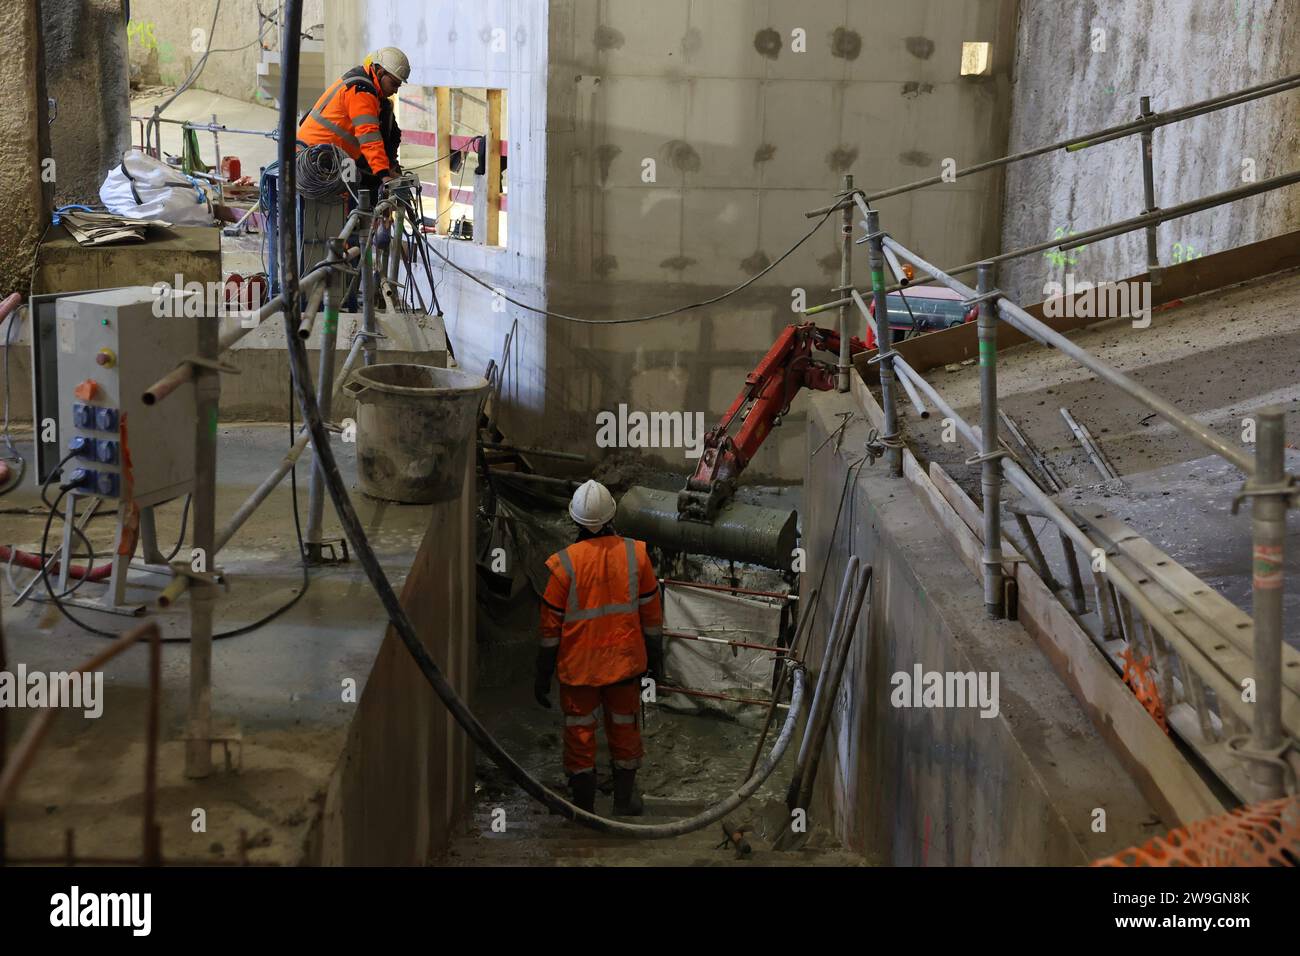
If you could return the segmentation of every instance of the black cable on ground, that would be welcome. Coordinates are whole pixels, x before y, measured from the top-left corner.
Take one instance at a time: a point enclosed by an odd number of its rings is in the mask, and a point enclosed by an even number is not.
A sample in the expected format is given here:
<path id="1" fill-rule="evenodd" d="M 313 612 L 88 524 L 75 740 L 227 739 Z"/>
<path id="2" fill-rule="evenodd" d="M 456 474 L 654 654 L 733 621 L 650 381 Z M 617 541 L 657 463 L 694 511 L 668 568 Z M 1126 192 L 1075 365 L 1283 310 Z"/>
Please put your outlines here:
<path id="1" fill-rule="evenodd" d="M 781 734 L 758 773 L 722 802 L 693 817 L 661 825 L 627 824 L 583 811 L 535 779 L 504 750 L 458 695 L 424 647 L 369 544 L 343 482 L 318 405 L 310 389 L 305 345 L 296 333 L 301 308 L 295 255 L 296 226 L 293 222 L 292 188 L 293 112 L 285 105 L 297 102 L 302 0 L 285 0 L 279 145 L 282 169 L 290 179 L 279 198 L 280 267 L 287 343 L 295 388 L 321 472 L 341 524 L 394 629 L 429 684 L 470 738 L 528 794 L 556 813 L 595 830 L 633 838 L 662 839 L 693 832 L 721 819 L 751 796 L 776 766 L 788 745 L 803 702 L 806 672 L 795 663 L 792 701 Z"/>
<path id="2" fill-rule="evenodd" d="M 41 578 L 51 601 L 65 618 L 84 631 L 96 636 L 117 639 L 126 631 L 112 632 L 97 628 L 80 620 L 61 601 L 87 580 L 94 555 L 93 547 L 83 532 L 73 524 L 73 529 L 85 543 L 90 555 L 85 575 L 78 579 L 78 584 L 61 594 L 55 594 L 49 580 L 48 567 L 44 562 L 51 527 L 62 499 L 73 488 L 61 488 L 59 495 L 50 506 L 40 542 Z M 296 594 L 279 607 L 253 622 L 230 630 L 213 634 L 212 641 L 245 635 L 257 630 L 279 617 L 293 607 L 305 594 L 310 582 L 307 565 L 303 560 L 303 581 Z M 298 555 L 303 554 L 295 483 L 293 493 L 293 511 L 298 538 Z M 181 535 L 168 560 L 178 553 L 182 543 L 190 499 L 187 495 Z M 162 643 L 182 644 L 191 642 L 189 637 L 162 637 Z M 45 500 L 45 490 L 58 472 L 57 466 L 42 487 L 42 499 Z M 60 466 L 72 457 L 71 453 L 60 462 Z M 72 561 L 72 556 L 65 556 L 65 560 Z"/>

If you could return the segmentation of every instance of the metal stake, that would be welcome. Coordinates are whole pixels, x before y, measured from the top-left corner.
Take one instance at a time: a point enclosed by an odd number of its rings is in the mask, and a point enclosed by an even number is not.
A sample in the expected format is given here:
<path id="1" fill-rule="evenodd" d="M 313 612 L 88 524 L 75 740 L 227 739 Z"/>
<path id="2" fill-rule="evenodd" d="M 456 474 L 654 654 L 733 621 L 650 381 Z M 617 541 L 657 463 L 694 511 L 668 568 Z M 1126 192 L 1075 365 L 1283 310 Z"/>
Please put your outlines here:
<path id="1" fill-rule="evenodd" d="M 220 390 L 220 374 L 215 365 L 219 348 L 219 321 L 214 315 L 198 319 L 197 353 L 206 362 L 195 365 L 193 377 L 196 408 L 196 438 L 194 487 L 191 505 L 193 516 L 192 546 L 201 560 L 201 571 L 191 583 L 191 621 L 189 705 L 185 765 L 185 776 L 193 778 L 207 777 L 211 772 L 212 623 L 216 586 L 211 576 L 215 571 L 215 505 L 218 405 Z"/>
<path id="2" fill-rule="evenodd" d="M 837 369 L 837 390 L 842 393 L 850 392 L 851 356 L 850 304 L 846 303 L 839 308 L 839 332 L 840 336 L 839 359 Z M 846 202 L 841 211 L 841 255 L 840 288 L 845 289 L 852 287 L 852 270 L 851 266 L 853 243 L 852 239 L 853 223 L 853 202 Z M 851 195 L 853 188 L 853 176 L 847 173 L 843 180 L 843 189 L 846 196 Z"/>
<path id="3" fill-rule="evenodd" d="M 979 265 L 977 291 L 980 297 L 978 323 L 979 377 L 981 404 L 981 484 L 984 524 L 983 575 L 985 607 L 990 618 L 999 619 L 1005 616 L 1000 521 L 1001 471 L 998 459 L 1002 456 L 998 438 L 997 394 L 997 314 L 995 302 L 986 296 L 993 291 L 993 267 L 990 262 Z"/>
<path id="4" fill-rule="evenodd" d="M 330 421 L 334 381 L 338 321 L 343 289 L 343 273 L 333 269 L 326 281 L 324 306 L 325 320 L 321 331 L 317 397 L 323 420 Z M 309 491 L 308 520 L 304 546 L 308 562 L 320 562 L 322 547 L 322 522 L 325 493 L 323 476 L 318 466 L 312 469 Z M 343 261 L 343 242 L 338 239 L 330 239 L 328 245 L 328 262 L 339 262 Z"/>
<path id="5" fill-rule="evenodd" d="M 1156 211 L 1153 166 L 1153 127 L 1147 125 L 1140 134 L 1141 141 L 1145 207 L 1144 213 L 1152 213 Z M 1154 223 L 1146 228 L 1147 256 L 1149 279 L 1152 286 L 1160 285 L 1162 281 L 1162 270 L 1159 263 L 1157 240 L 1158 223 Z M 1150 107 L 1150 99 L 1147 95 L 1140 98 L 1141 112 L 1140 119 L 1146 120 L 1153 116 Z"/>
<path id="6" fill-rule="evenodd" d="M 868 210 L 866 220 L 869 260 L 871 274 L 879 363 L 879 377 L 881 390 L 886 460 L 892 477 L 902 477 L 902 449 L 896 445 L 898 438 L 897 412 L 895 397 L 895 375 L 893 362 L 892 333 L 889 325 L 884 276 L 884 249 L 878 210 Z"/>
<path id="7" fill-rule="evenodd" d="M 375 334 L 377 330 L 375 316 L 375 267 L 372 241 L 374 233 L 372 220 L 370 214 L 372 207 L 370 190 L 360 190 L 359 195 L 359 209 L 364 214 L 360 226 L 362 233 L 360 239 L 361 247 L 364 253 L 360 264 L 361 272 L 360 289 L 363 317 L 363 330 L 367 333 L 364 344 L 364 366 L 372 366 L 375 361 Z"/>
<path id="8" fill-rule="evenodd" d="M 1285 442 L 1283 410 L 1278 406 L 1269 406 L 1257 412 L 1256 474 L 1247 491 L 1254 491 L 1252 515 L 1254 653 L 1256 696 L 1249 748 L 1259 754 L 1279 751 L 1284 741 L 1281 718 L 1281 654 L 1283 623 L 1284 550 L 1288 497 L 1281 491 L 1285 482 Z M 1282 762 L 1257 761 L 1250 764 L 1250 775 L 1256 786 L 1259 800 L 1284 796 Z"/>

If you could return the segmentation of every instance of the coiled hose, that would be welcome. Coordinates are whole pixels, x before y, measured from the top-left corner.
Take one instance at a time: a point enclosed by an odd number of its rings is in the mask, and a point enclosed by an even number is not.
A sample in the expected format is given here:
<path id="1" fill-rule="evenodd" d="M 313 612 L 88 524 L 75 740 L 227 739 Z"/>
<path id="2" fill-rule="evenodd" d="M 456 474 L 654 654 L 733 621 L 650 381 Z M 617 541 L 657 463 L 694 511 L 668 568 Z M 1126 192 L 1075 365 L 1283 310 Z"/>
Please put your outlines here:
<path id="1" fill-rule="evenodd" d="M 368 542 L 346 490 L 310 382 L 305 344 L 296 333 L 301 307 L 298 291 L 295 217 L 293 213 L 295 131 L 291 106 L 298 98 L 299 40 L 303 0 L 288 0 L 284 6 L 279 136 L 280 166 L 286 180 L 278 196 L 281 285 L 287 342 L 294 387 L 317 457 L 317 463 L 344 530 L 393 627 L 428 683 L 466 734 L 527 793 L 558 814 L 597 831 L 639 839 L 665 839 L 696 831 L 716 822 L 753 795 L 778 764 L 790 742 L 803 704 L 806 676 L 802 665 L 792 662 L 786 665 L 794 668 L 791 704 L 784 726 L 766 760 L 752 776 L 723 801 L 691 817 L 663 824 L 628 824 L 583 811 L 535 779 L 505 751 L 462 700 L 424 648 Z"/>
<path id="2" fill-rule="evenodd" d="M 347 190 L 343 175 L 344 164 L 351 161 L 339 147 L 333 144 L 316 144 L 297 152 L 293 165 L 296 175 L 298 192 L 308 198 L 324 202 L 341 202 L 343 193 Z M 284 157 L 282 148 L 280 168 L 287 168 L 289 164 Z"/>

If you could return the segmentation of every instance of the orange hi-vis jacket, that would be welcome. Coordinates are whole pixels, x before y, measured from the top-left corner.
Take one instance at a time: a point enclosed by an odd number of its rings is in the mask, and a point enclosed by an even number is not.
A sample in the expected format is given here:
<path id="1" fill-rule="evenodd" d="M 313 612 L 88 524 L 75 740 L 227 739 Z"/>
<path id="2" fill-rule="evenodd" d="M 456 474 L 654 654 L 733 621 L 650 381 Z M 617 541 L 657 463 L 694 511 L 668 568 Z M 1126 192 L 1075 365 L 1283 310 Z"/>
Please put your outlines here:
<path id="1" fill-rule="evenodd" d="M 381 175 L 392 167 L 380 130 L 380 87 L 371 67 L 367 67 L 364 76 L 344 76 L 327 88 L 298 129 L 297 138 L 308 146 L 324 143 L 339 145 L 355 162 L 364 154 L 371 173 Z"/>
<path id="2" fill-rule="evenodd" d="M 644 542 L 611 534 L 584 539 L 553 555 L 546 561 L 550 575 L 541 606 L 542 647 L 558 647 L 557 676 L 561 685 L 606 686 L 646 672 L 647 663 L 645 638 L 662 635 L 662 611 L 657 578 Z"/>

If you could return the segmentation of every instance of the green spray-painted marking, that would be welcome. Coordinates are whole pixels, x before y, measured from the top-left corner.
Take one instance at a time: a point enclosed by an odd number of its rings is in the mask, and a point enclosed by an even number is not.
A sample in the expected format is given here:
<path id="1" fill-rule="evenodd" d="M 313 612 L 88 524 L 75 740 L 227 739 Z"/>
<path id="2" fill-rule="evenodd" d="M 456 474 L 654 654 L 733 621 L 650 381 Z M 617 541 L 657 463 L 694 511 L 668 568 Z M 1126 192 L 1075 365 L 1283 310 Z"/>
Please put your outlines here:
<path id="1" fill-rule="evenodd" d="M 331 308 L 326 310 L 325 317 L 325 334 L 332 334 L 336 333 L 338 324 L 339 312 L 336 308 Z"/>
<path id="2" fill-rule="evenodd" d="M 979 364 L 982 366 L 996 366 L 996 343 L 985 339 L 980 339 L 978 343 L 979 355 Z"/>
<path id="3" fill-rule="evenodd" d="M 879 293 L 884 291 L 885 286 L 883 270 L 878 268 L 872 268 L 872 280 L 873 292 Z"/>

